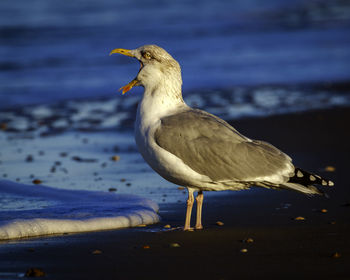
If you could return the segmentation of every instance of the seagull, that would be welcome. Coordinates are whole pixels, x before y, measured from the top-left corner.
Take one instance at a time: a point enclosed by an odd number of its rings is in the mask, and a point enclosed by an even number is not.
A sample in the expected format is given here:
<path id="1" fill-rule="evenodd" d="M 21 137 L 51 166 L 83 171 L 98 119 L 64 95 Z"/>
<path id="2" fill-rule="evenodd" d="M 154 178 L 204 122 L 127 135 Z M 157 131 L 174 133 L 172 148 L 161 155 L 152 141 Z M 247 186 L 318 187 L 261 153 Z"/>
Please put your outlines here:
<path id="1" fill-rule="evenodd" d="M 290 157 L 269 143 L 251 139 L 243 135 L 225 121 L 220 118 L 205 111 L 192 108 L 185 103 L 182 96 L 182 83 L 181 68 L 178 62 L 164 49 L 155 45 L 145 45 L 133 50 L 119 48 L 112 50 L 109 55 L 117 53 L 135 58 L 140 62 L 141 66 L 136 78 L 121 88 L 123 94 L 136 86 L 142 86 L 144 90 L 142 99 L 138 106 L 135 127 L 135 140 L 139 151 L 147 163 L 161 176 L 174 184 L 186 187 L 188 191 L 187 207 L 184 230 L 192 231 L 190 224 L 192 209 L 194 202 L 194 192 L 197 192 L 196 200 L 197 206 L 195 230 L 203 229 L 202 218 L 203 191 L 242 190 L 253 186 L 276 189 L 289 189 L 309 195 L 324 193 L 314 185 L 333 186 L 333 182 L 294 166 Z"/>

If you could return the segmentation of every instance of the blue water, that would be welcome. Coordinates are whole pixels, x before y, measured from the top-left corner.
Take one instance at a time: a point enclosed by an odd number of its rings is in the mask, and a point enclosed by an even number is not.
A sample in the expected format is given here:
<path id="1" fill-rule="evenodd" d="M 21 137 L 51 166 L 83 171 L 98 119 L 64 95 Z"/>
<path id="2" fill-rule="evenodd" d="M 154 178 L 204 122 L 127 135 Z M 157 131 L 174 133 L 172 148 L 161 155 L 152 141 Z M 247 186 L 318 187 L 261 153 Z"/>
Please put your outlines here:
<path id="1" fill-rule="evenodd" d="M 50 0 L 1 0 L 0 8 L 0 109 L 6 109 L 31 104 L 51 104 L 61 100 L 100 98 L 116 98 L 116 90 L 130 81 L 137 73 L 139 64 L 127 57 L 118 56 L 108 57 L 109 51 L 118 47 L 133 48 L 152 43 L 160 45 L 170 52 L 182 65 L 185 96 L 189 97 L 206 91 L 228 89 L 234 91 L 238 85 L 244 89 L 266 85 L 286 86 L 312 84 L 329 85 L 350 81 L 350 2 L 340 0 L 320 0 L 316 1 L 302 0 L 287 1 L 281 0 L 251 0 L 217 1 L 208 0 L 174 1 L 139 0 L 127 1 L 104 0 L 72 1 Z"/>

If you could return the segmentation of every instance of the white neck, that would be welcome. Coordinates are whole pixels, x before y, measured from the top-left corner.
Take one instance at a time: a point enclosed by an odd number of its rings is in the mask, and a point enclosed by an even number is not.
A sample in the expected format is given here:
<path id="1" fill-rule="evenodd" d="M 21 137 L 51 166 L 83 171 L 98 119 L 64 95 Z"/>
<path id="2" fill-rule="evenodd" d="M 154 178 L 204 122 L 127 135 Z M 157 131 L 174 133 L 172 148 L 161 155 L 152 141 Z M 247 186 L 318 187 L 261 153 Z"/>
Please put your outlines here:
<path id="1" fill-rule="evenodd" d="M 181 87 L 175 87 L 168 84 L 165 86 L 162 82 L 155 87 L 146 87 L 141 102 L 138 107 L 137 116 L 137 121 L 140 125 L 142 120 L 143 125 L 153 123 L 157 121 L 161 118 L 165 116 L 170 115 L 174 112 L 182 108 L 186 108 L 187 106 L 183 100 L 181 91 Z"/>

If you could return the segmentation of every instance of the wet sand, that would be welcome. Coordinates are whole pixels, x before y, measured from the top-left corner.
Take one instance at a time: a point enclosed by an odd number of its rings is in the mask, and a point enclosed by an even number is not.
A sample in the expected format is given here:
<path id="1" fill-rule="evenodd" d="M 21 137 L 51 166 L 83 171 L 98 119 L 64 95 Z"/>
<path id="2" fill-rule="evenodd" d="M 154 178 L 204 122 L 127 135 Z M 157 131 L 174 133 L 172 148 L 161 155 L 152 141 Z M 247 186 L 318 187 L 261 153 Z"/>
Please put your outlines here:
<path id="1" fill-rule="evenodd" d="M 237 121 L 231 123 L 245 135 L 270 142 L 294 158 L 294 163 L 298 166 L 331 179 L 335 182 L 335 187 L 324 189 L 330 197 L 308 197 L 295 192 L 257 189 L 241 192 L 225 192 L 215 197 L 205 198 L 203 212 L 205 229 L 201 231 L 185 232 L 178 230 L 166 231 L 163 226 L 169 224 L 173 227 L 183 226 L 186 205 L 172 204 L 160 205 L 161 222 L 153 226 L 102 232 L 47 237 L 0 243 L 0 279 L 17 279 L 30 268 L 39 266 L 46 274 L 47 279 L 229 279 L 350 279 L 350 187 L 348 182 L 349 154 L 349 133 L 350 108 L 345 108 Z M 334 171 L 325 171 L 326 166 L 335 167 Z M 216 225 L 217 220 L 223 222 L 222 226 Z M 294 220 L 302 216 L 305 220 Z M 252 242 L 245 242 L 250 237 Z"/>

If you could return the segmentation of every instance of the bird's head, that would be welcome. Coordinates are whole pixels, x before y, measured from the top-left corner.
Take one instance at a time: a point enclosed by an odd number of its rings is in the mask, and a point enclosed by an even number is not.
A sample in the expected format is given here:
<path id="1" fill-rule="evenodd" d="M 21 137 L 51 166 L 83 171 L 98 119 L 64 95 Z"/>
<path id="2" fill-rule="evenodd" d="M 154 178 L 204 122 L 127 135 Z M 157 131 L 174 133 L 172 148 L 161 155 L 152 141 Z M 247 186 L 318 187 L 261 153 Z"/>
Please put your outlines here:
<path id="1" fill-rule="evenodd" d="M 178 88 L 181 90 L 182 81 L 181 76 L 181 69 L 179 63 L 167 52 L 161 47 L 154 45 L 145 45 L 135 49 L 131 50 L 118 48 L 111 51 L 110 55 L 117 53 L 136 58 L 138 59 L 141 65 L 140 69 L 135 79 L 125 86 L 121 88 L 123 94 L 130 90 L 133 86 L 142 86 L 146 88 L 154 89 L 166 83 L 168 88 Z"/>

